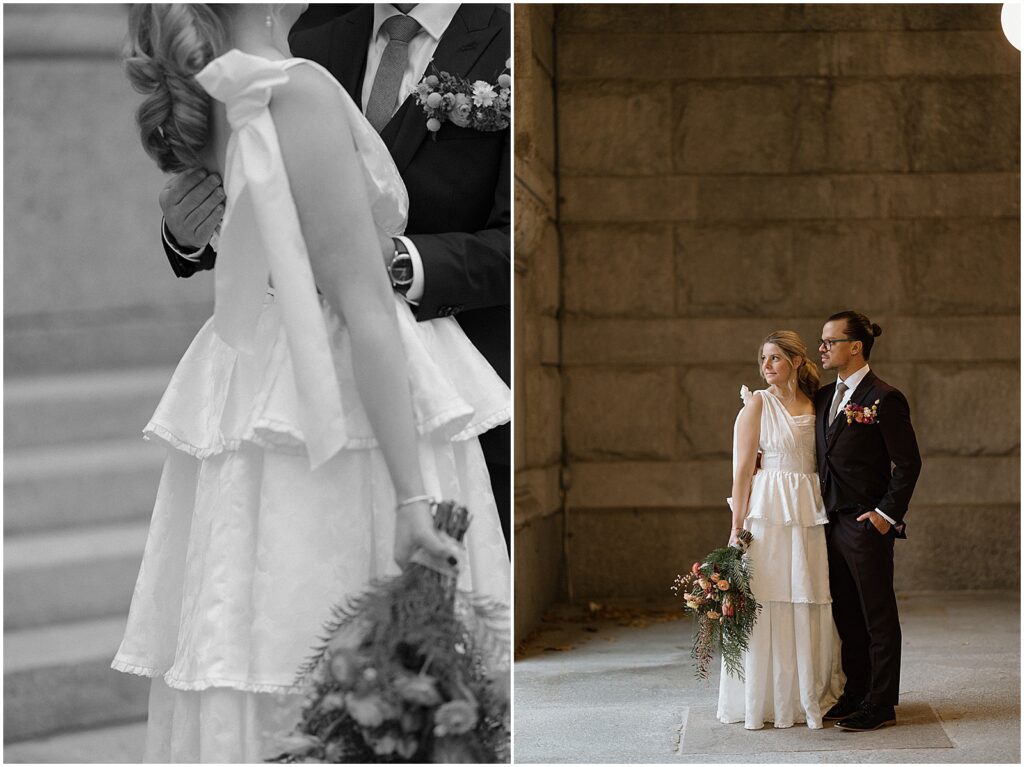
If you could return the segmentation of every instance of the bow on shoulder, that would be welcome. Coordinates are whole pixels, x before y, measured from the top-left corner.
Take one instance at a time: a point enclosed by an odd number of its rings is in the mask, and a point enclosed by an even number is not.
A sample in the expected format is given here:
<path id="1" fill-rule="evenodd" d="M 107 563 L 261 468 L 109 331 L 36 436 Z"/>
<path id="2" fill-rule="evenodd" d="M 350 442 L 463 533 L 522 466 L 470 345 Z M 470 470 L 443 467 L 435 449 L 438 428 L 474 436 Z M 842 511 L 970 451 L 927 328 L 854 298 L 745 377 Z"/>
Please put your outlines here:
<path id="1" fill-rule="evenodd" d="M 268 283 L 272 279 L 293 364 L 300 407 L 300 422 L 312 469 L 319 467 L 344 446 L 347 439 L 343 422 L 340 387 L 337 380 L 325 321 L 269 106 L 273 87 L 289 81 L 286 63 L 245 54 L 235 48 L 212 61 L 194 76 L 211 97 L 224 104 L 232 131 L 227 147 L 224 182 L 227 204 L 221 230 L 215 274 L 214 328 L 219 337 L 240 353 L 251 353 Z"/>

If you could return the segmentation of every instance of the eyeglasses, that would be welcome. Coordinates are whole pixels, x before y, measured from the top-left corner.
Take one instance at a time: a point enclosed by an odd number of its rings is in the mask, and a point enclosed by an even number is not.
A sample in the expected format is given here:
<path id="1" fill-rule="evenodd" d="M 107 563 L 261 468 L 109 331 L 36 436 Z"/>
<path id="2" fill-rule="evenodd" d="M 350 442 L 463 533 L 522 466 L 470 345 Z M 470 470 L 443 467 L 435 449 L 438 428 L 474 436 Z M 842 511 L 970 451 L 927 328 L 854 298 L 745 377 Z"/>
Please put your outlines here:
<path id="1" fill-rule="evenodd" d="M 852 339 L 847 338 L 843 339 L 819 339 L 819 349 L 824 347 L 826 351 L 830 351 L 833 344 L 837 343 L 850 342 L 857 340 L 858 339 Z"/>

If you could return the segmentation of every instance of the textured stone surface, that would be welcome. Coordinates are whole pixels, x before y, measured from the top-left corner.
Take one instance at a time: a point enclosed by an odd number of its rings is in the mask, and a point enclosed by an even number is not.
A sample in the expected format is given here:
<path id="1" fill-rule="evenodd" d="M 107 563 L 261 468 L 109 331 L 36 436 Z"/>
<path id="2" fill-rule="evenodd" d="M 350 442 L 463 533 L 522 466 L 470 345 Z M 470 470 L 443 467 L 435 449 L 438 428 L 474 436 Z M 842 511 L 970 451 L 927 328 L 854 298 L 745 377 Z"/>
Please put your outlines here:
<path id="1" fill-rule="evenodd" d="M 561 574 L 563 565 L 562 500 L 559 476 L 562 459 L 562 382 L 560 373 L 561 249 L 557 224 L 554 85 L 554 9 L 549 5 L 516 5 L 515 66 L 517 93 L 515 121 L 516 144 L 515 299 L 516 303 L 515 372 L 516 461 L 515 474 L 515 568 L 518 583 L 515 592 L 515 632 L 517 638 L 532 630 L 547 604 L 563 595 Z"/>
<path id="2" fill-rule="evenodd" d="M 518 644 L 528 637 L 537 627 L 544 612 L 550 604 L 560 599 L 564 594 L 563 574 L 561 565 L 563 558 L 563 520 L 561 514 L 554 514 L 546 517 L 534 519 L 526 524 L 515 526 L 515 613 L 514 642 Z"/>
<path id="3" fill-rule="evenodd" d="M 1020 452 L 1019 399 L 1013 396 L 1020 391 L 1020 367 L 1012 363 L 989 363 L 984 365 L 957 366 L 938 364 L 920 365 L 917 369 L 918 382 L 914 416 L 919 440 L 930 447 L 931 451 L 957 455 L 1013 455 Z"/>
<path id="4" fill-rule="evenodd" d="M 1020 165 L 1020 99 L 1019 78 L 1002 77 L 998 78 L 976 78 L 923 83 L 907 94 L 910 98 L 907 131 L 913 171 L 1014 171 Z M 958 151 L 951 152 L 949 147 L 956 147 Z"/>
<path id="5" fill-rule="evenodd" d="M 595 84 L 567 85 L 559 89 L 557 104 L 559 143 L 559 164 L 562 173 L 583 175 L 597 173 L 612 175 L 635 175 L 657 173 L 671 155 L 672 135 L 670 128 L 671 89 L 664 83 L 634 83 L 612 84 Z"/>
<path id="6" fill-rule="evenodd" d="M 671 368 L 619 369 L 588 368 L 567 371 L 564 382 L 566 402 L 565 423 L 566 448 L 570 457 L 576 459 L 615 458 L 627 459 L 642 458 L 659 460 L 671 458 L 675 451 L 675 374 Z"/>
<path id="7" fill-rule="evenodd" d="M 936 549 L 948 565 L 958 515 L 984 520 L 963 539 L 969 550 L 980 552 L 995 528 L 1011 531 L 994 558 L 972 557 L 971 584 L 1012 586 L 1019 576 L 1015 544 L 1019 505 L 1020 57 L 1001 33 L 998 5 L 670 4 L 666 5 L 582 4 L 556 8 L 554 60 L 564 305 L 559 308 L 560 369 L 563 382 L 569 582 L 585 592 L 645 596 L 661 588 L 655 572 L 679 547 L 682 528 L 710 547 L 711 509 L 724 510 L 730 484 L 731 437 L 740 384 L 761 387 L 753 361 L 757 342 L 773 329 L 799 332 L 814 355 L 825 317 L 846 308 L 863 311 L 886 330 L 873 352 L 872 368 L 909 398 L 925 464 L 913 503 L 912 539 L 903 550 L 900 577 L 915 588 L 950 588 L 950 582 L 927 558 Z"/>
<path id="8" fill-rule="evenodd" d="M 568 312 L 601 316 L 672 316 L 676 310 L 672 288 L 675 271 L 674 245 L 672 227 L 668 224 L 584 226 L 567 224 L 562 227 L 565 293 L 565 307 Z"/>

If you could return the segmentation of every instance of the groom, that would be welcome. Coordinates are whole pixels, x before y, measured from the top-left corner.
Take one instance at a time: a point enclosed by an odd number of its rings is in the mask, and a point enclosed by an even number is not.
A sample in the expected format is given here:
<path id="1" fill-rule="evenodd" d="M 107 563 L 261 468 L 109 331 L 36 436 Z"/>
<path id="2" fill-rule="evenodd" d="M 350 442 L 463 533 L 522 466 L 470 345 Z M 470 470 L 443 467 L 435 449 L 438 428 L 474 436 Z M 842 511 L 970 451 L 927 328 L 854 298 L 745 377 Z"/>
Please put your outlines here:
<path id="1" fill-rule="evenodd" d="M 510 19 L 508 9 L 494 4 L 365 4 L 321 26 L 296 32 L 290 39 L 292 54 L 319 62 L 342 84 L 381 134 L 404 180 L 411 200 L 406 235 L 395 239 L 380 256 L 395 289 L 405 297 L 419 321 L 452 315 L 507 385 L 510 380 L 510 129 L 489 133 L 445 122 L 435 136 L 428 136 L 426 117 L 408 94 L 429 69 L 494 83 L 510 56 Z M 200 170 L 174 178 L 159 196 L 165 219 L 164 247 L 176 276 L 188 277 L 200 270 L 213 268 L 216 254 L 208 242 L 219 220 L 219 179 Z M 482 435 L 481 441 L 505 538 L 509 542 L 510 429 L 507 423 Z"/>
<path id="2" fill-rule="evenodd" d="M 906 398 L 901 392 L 879 379 L 867 364 L 875 339 L 882 329 L 860 313 L 845 311 L 832 315 L 824 325 L 819 348 L 823 369 L 837 371 L 837 383 L 822 387 L 815 397 L 817 466 L 829 522 L 826 528 L 833 615 L 842 643 L 842 664 L 847 680 L 841 699 L 825 714 L 824 720 L 837 720 L 836 727 L 850 731 L 868 731 L 894 723 L 899 690 L 901 633 L 893 582 L 893 546 L 896 538 L 905 538 L 904 518 L 921 468 L 921 460 Z"/>

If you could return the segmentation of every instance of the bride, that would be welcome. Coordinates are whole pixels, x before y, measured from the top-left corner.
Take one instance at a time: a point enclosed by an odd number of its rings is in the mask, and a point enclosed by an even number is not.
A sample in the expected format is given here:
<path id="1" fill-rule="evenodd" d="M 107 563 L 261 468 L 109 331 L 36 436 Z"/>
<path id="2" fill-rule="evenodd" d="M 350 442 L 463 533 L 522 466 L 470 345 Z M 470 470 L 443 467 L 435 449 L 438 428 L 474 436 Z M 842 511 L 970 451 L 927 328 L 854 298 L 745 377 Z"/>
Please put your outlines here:
<path id="1" fill-rule="evenodd" d="M 288 57 L 287 32 L 306 6 L 169 4 L 132 7 L 125 65 L 132 84 L 147 95 L 137 115 L 144 148 L 166 173 L 202 167 L 223 177 L 226 197 L 215 279 L 215 313 L 190 344 L 144 434 L 169 446 L 123 641 L 112 664 L 116 670 L 152 677 L 145 760 L 153 762 L 256 762 L 273 755 L 273 738 L 293 726 L 304 698 L 294 679 L 332 605 L 366 588 L 372 578 L 394 573 L 419 548 L 459 566 L 459 586 L 507 603 L 511 569 L 477 436 L 510 418 L 509 390 L 450 317 L 417 324 L 406 302 L 395 296 L 380 262 L 381 241 L 403 232 L 409 208 L 405 187 L 386 147 L 341 86 L 314 62 Z M 464 549 L 432 528 L 429 499 L 453 498 L 474 513 Z"/>
<path id="2" fill-rule="evenodd" d="M 813 401 L 820 377 L 797 333 L 777 330 L 762 341 L 758 355 L 760 372 L 769 387 L 752 393 L 744 386 L 741 393 L 745 402 L 734 429 L 731 545 L 744 528 L 754 535 L 748 551 L 752 569 L 751 590 L 762 607 L 754 627 L 744 661 L 744 682 L 730 676 L 722 667 L 717 717 L 724 723 L 744 722 L 746 729 L 761 729 L 767 720 L 781 729 L 803 721 L 811 728 L 822 728 L 822 718 L 842 690 L 838 637 L 832 618 L 824 527 L 827 521 L 815 467 L 815 423 Z"/>

